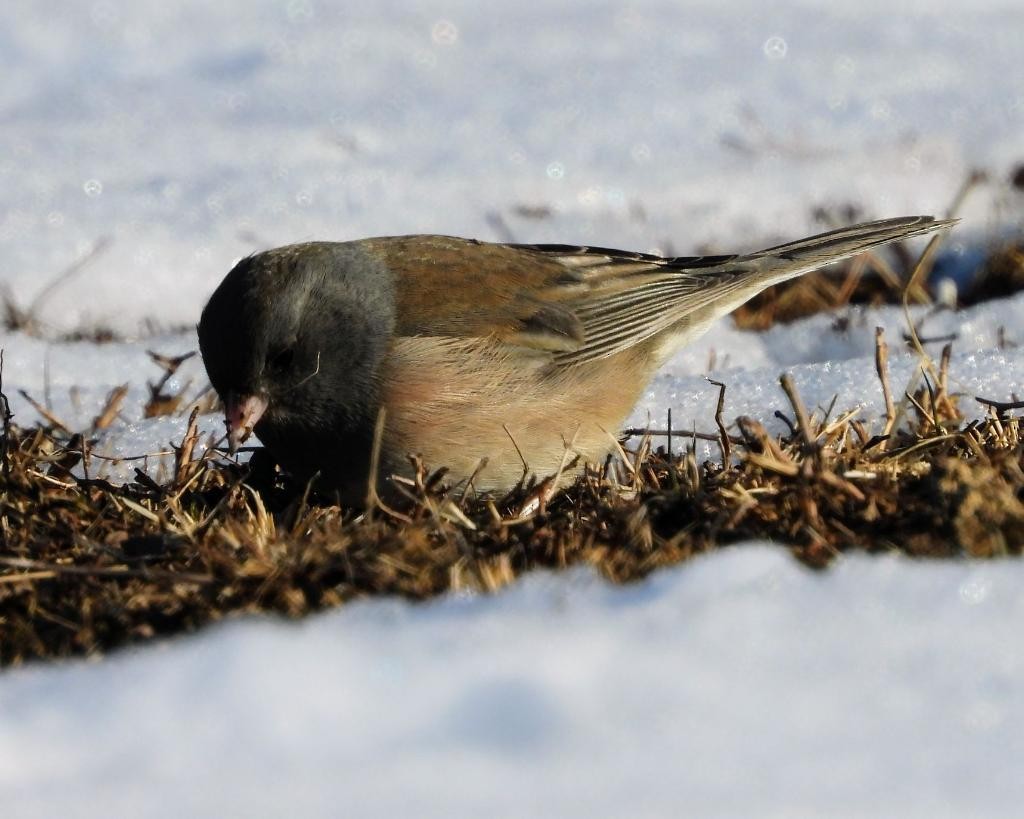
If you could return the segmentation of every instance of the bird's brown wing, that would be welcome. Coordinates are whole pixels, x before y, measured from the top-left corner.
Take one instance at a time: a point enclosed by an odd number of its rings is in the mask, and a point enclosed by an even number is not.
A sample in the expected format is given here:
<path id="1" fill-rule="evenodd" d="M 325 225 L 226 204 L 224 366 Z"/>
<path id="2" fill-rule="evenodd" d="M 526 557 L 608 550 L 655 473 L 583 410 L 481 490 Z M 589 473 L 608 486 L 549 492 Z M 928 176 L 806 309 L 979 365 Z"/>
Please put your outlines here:
<path id="1" fill-rule="evenodd" d="M 605 356 L 611 329 L 630 337 L 636 324 L 649 324 L 649 312 L 662 309 L 683 291 L 699 289 L 699 283 L 680 276 L 679 271 L 719 265 L 734 257 L 691 257 L 674 259 L 602 248 L 561 245 L 511 245 L 487 243 L 445 236 L 408 236 L 365 240 L 366 249 L 384 259 L 396 278 L 398 336 L 435 336 L 459 338 L 493 338 L 527 351 L 589 358 Z"/>
<path id="2" fill-rule="evenodd" d="M 744 256 L 677 257 L 671 258 L 601 248 L 560 245 L 500 245 L 440 236 L 399 237 L 380 240 L 374 251 L 384 254 L 397 279 L 398 334 L 494 338 L 525 350 L 546 352 L 565 365 L 608 357 L 662 333 L 684 331 L 688 323 L 700 324 L 738 306 L 766 287 L 885 243 L 931 232 L 953 224 L 928 217 L 907 217 L 859 224 Z"/>
<path id="3" fill-rule="evenodd" d="M 382 258 L 395 277 L 397 336 L 437 336 L 459 338 L 493 338 L 527 349 L 551 353 L 576 351 L 585 343 L 584 329 L 571 304 L 572 288 L 577 281 L 574 273 L 551 254 L 502 245 L 444 236 L 408 236 L 366 240 L 363 245 L 373 254 Z"/>

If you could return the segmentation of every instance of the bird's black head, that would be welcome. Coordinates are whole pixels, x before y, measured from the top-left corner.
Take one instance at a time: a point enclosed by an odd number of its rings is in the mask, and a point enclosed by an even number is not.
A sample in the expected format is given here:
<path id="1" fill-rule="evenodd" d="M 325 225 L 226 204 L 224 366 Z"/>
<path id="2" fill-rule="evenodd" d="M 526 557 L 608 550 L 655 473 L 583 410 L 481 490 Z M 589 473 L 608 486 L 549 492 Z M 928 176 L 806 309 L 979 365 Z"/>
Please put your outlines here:
<path id="1" fill-rule="evenodd" d="M 200 347 L 209 378 L 225 404 L 233 444 L 252 427 L 283 464 L 290 459 L 285 449 L 294 449 L 295 460 L 316 462 L 316 449 L 330 450 L 332 439 L 372 432 L 380 394 L 380 368 L 394 329 L 394 284 L 385 266 L 354 243 L 321 243 L 286 246 L 244 258 L 230 271 L 205 306 L 198 328 Z"/>

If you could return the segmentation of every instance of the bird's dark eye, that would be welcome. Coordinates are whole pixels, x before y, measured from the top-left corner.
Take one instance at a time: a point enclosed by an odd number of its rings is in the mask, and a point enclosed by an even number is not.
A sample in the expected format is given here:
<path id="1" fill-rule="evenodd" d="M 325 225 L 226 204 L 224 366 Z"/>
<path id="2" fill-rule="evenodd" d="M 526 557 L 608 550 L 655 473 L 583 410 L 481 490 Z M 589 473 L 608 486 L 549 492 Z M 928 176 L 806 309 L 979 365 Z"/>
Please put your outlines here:
<path id="1" fill-rule="evenodd" d="M 279 372 L 287 371 L 292 365 L 294 358 L 294 348 L 288 347 L 271 353 L 268 357 L 268 363 L 271 368 Z"/>

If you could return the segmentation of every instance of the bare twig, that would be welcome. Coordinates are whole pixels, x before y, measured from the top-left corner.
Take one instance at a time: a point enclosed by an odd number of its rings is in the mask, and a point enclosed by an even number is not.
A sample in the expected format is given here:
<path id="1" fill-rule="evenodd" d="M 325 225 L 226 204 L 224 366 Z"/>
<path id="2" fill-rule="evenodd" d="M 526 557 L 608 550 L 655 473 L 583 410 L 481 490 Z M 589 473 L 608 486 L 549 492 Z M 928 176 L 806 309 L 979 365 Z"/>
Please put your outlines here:
<path id="1" fill-rule="evenodd" d="M 1024 409 L 1024 401 L 1003 401 L 975 396 L 975 400 L 981 404 L 990 407 L 996 412 L 997 416 L 1004 416 L 1010 411 L 1018 409 Z"/>
<path id="2" fill-rule="evenodd" d="M 30 396 L 25 390 L 19 388 L 19 393 L 47 422 L 51 426 L 68 435 L 72 434 L 71 428 L 52 412 Z"/>
<path id="3" fill-rule="evenodd" d="M 368 514 L 380 505 L 381 501 L 379 496 L 378 487 L 381 451 L 387 416 L 386 408 L 382 404 L 378 411 L 374 429 L 374 436 L 371 450 L 365 506 Z"/>
<path id="4" fill-rule="evenodd" d="M 0 565 L 16 568 L 47 572 L 57 575 L 74 575 L 113 578 L 142 578 L 150 580 L 177 583 L 208 584 L 214 579 L 210 575 L 180 572 L 172 572 L 147 568 L 134 569 L 127 567 L 85 566 L 73 564 L 61 564 L 16 557 L 0 556 Z"/>
<path id="5" fill-rule="evenodd" d="M 803 401 L 798 392 L 790 374 L 786 373 L 780 376 L 780 384 L 789 399 L 797 420 L 797 430 L 805 446 L 809 449 L 813 446 L 814 438 L 810 424 L 810 419 Z"/>
<path id="6" fill-rule="evenodd" d="M 875 358 L 876 370 L 882 389 L 885 406 L 885 414 L 886 420 L 883 430 L 883 436 L 888 437 L 892 430 L 896 420 L 896 410 L 891 389 L 888 362 L 888 346 L 884 338 L 884 328 L 876 326 L 875 337 Z M 885 446 L 883 440 L 880 445 L 884 450 Z"/>
<path id="7" fill-rule="evenodd" d="M 92 423 L 92 431 L 98 431 L 103 430 L 109 427 L 117 417 L 124 400 L 128 392 L 128 385 L 126 384 L 114 388 L 109 392 L 103 408 L 99 414 L 95 417 Z"/>
<path id="8" fill-rule="evenodd" d="M 38 336 L 41 329 L 39 313 L 46 302 L 59 288 L 66 284 L 109 248 L 112 243 L 110 236 L 100 238 L 86 251 L 41 289 L 25 309 L 18 308 L 8 294 L 6 306 L 6 322 L 8 330 L 16 330 Z"/>
<path id="9" fill-rule="evenodd" d="M 708 382 L 720 388 L 715 413 L 715 421 L 719 431 L 719 445 L 721 449 L 723 469 L 728 469 L 731 462 L 731 450 L 729 437 L 727 429 L 723 419 L 724 403 L 726 387 L 724 383 L 707 378 Z"/>
<path id="10" fill-rule="evenodd" d="M 659 437 L 664 436 L 670 439 L 674 435 L 683 435 L 677 430 L 672 430 L 671 428 L 661 429 L 631 427 L 622 431 L 622 437 L 627 438 L 641 436 Z M 720 441 L 721 433 L 710 433 L 693 430 L 685 433 L 685 438 L 715 442 Z M 742 437 L 730 434 L 729 439 L 730 443 L 742 443 Z"/>
<path id="11" fill-rule="evenodd" d="M 2 471 L 5 476 L 9 475 L 10 471 L 9 448 L 11 441 L 11 423 L 13 416 L 11 412 L 8 400 L 3 390 L 4 349 L 0 347 L 0 423 L 2 423 L 3 440 L 0 446 L 0 461 L 2 461 Z"/>

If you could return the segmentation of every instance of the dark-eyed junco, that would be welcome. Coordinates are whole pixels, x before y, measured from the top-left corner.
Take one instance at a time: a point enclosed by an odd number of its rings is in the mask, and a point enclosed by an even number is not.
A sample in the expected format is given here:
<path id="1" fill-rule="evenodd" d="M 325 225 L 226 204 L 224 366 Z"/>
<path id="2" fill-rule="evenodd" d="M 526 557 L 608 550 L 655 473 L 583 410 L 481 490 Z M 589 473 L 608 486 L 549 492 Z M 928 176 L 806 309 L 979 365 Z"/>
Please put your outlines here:
<path id="1" fill-rule="evenodd" d="M 366 498 L 376 422 L 384 409 L 377 479 L 409 470 L 408 454 L 419 454 L 430 467 L 447 466 L 453 479 L 465 479 L 488 459 L 473 481 L 478 490 L 502 491 L 518 483 L 526 467 L 541 478 L 557 472 L 569 447 L 589 462 L 601 462 L 613 445 L 609 433 L 617 432 L 653 374 L 677 348 L 698 336 L 715 320 L 769 286 L 883 244 L 949 227 L 951 222 L 921 216 L 868 222 L 747 255 L 667 258 L 593 247 L 494 244 L 452 237 L 426 235 L 298 244 L 261 252 L 239 261 L 211 296 L 198 327 L 201 351 L 211 382 L 223 400 L 232 447 L 254 430 L 277 462 L 301 479 L 319 473 L 319 486 L 337 490 L 344 501 L 356 504 Z"/>

